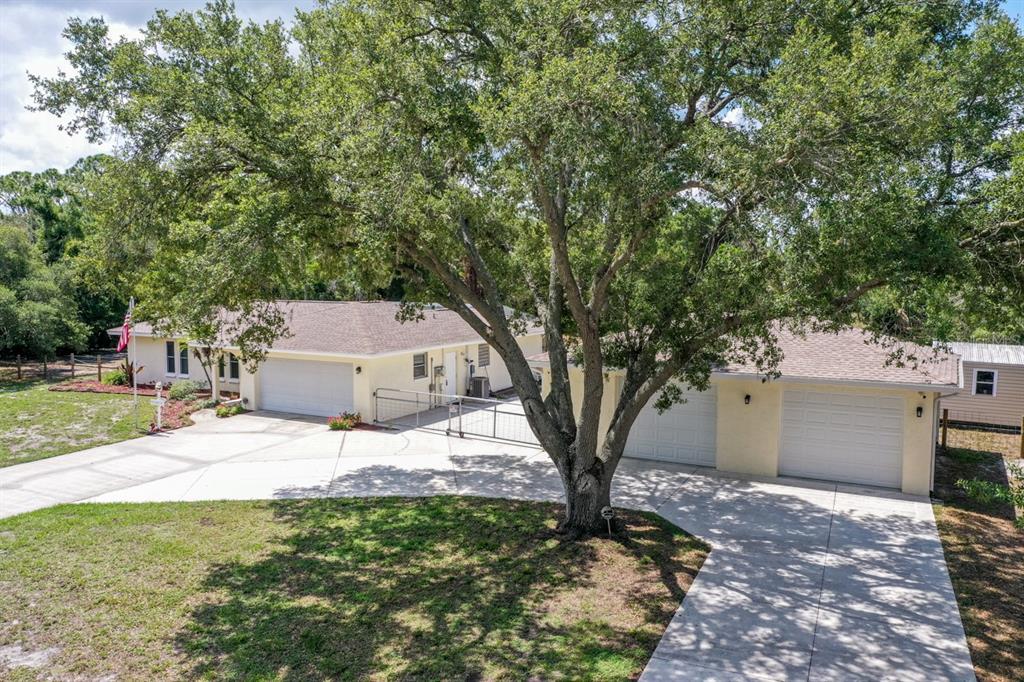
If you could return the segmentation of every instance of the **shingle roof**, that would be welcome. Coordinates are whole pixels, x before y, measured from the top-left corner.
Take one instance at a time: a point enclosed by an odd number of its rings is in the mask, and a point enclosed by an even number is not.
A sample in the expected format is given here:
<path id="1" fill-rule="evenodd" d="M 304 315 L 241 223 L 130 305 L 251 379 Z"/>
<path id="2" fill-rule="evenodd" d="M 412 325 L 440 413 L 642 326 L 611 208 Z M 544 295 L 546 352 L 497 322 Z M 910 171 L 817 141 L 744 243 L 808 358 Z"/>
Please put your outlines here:
<path id="1" fill-rule="evenodd" d="M 960 356 L 964 362 L 974 362 L 994 364 L 1024 365 L 1024 346 L 1020 345 L 964 342 L 950 342 L 944 345 L 952 352 Z"/>
<path id="2" fill-rule="evenodd" d="M 902 367 L 890 362 L 891 349 L 873 342 L 870 335 L 858 329 L 849 328 L 836 333 L 810 331 L 802 335 L 783 329 L 775 331 L 783 357 L 779 367 L 781 378 L 816 380 L 828 382 L 865 382 L 923 386 L 927 385 L 957 387 L 960 382 L 959 360 L 955 355 L 914 344 L 899 344 L 905 351 L 916 356 L 916 363 L 907 363 Z M 751 363 L 731 363 L 714 371 L 721 375 L 758 375 L 758 369 Z M 531 362 L 544 363 L 548 361 L 546 352 L 528 357 Z"/>
<path id="3" fill-rule="evenodd" d="M 777 330 L 778 345 L 784 356 L 779 367 L 782 377 L 844 381 L 858 381 L 916 385 L 959 386 L 959 359 L 952 354 L 915 344 L 900 343 L 899 347 L 916 358 L 915 362 L 908 362 L 903 366 L 890 362 L 892 349 L 872 341 L 871 335 L 859 329 L 848 328 L 838 332 L 808 332 L 802 335 L 786 329 Z M 757 374 L 756 367 L 748 363 L 732 363 L 718 371 L 723 374 Z"/>
<path id="4" fill-rule="evenodd" d="M 272 350 L 362 356 L 381 355 L 451 345 L 481 342 L 481 337 L 454 310 L 432 305 L 423 311 L 424 319 L 402 323 L 396 319 L 400 306 L 398 302 L 326 301 L 279 301 L 289 333 L 273 342 Z M 134 328 L 137 334 L 145 336 L 154 333 L 150 324 L 140 323 Z M 108 331 L 119 334 L 119 328 Z"/>

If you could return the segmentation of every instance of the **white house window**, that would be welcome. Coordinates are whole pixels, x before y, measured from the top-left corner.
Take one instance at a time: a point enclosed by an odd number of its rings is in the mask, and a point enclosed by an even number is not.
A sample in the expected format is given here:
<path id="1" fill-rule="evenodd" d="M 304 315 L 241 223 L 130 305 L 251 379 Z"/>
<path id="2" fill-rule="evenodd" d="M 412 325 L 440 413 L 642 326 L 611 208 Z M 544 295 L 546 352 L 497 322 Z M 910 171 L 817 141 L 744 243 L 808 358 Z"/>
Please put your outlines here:
<path id="1" fill-rule="evenodd" d="M 172 340 L 165 343 L 166 361 L 166 375 L 174 375 L 176 372 L 176 355 L 175 344 Z"/>
<path id="2" fill-rule="evenodd" d="M 996 395 L 997 373 L 995 370 L 986 370 L 976 369 L 974 375 L 974 387 L 973 394 L 978 395 L 987 395 L 992 396 Z"/>
<path id="3" fill-rule="evenodd" d="M 239 367 L 239 361 L 237 356 L 233 354 L 229 354 L 229 378 L 232 380 L 238 380 L 240 372 Z"/>
<path id="4" fill-rule="evenodd" d="M 427 365 L 426 367 L 427 357 L 426 353 L 413 354 L 413 378 L 416 379 L 427 378 Z"/>
<path id="5" fill-rule="evenodd" d="M 485 367 L 490 365 L 490 347 L 486 344 L 478 344 L 478 367 Z"/>
<path id="6" fill-rule="evenodd" d="M 179 374 L 183 376 L 187 376 L 189 372 L 189 351 L 187 343 L 182 342 L 179 346 Z"/>
<path id="7" fill-rule="evenodd" d="M 223 380 L 225 376 L 225 365 L 224 356 L 219 356 L 218 359 L 218 377 Z"/>

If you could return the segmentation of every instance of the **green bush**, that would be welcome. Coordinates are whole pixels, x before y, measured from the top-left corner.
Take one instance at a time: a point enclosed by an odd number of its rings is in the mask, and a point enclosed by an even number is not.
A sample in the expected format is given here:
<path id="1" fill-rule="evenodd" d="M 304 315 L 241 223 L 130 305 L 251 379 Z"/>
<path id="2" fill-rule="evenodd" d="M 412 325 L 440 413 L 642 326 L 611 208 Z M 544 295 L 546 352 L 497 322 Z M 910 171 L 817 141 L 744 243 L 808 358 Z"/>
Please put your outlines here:
<path id="1" fill-rule="evenodd" d="M 216 407 L 216 416 L 220 418 L 224 418 L 243 413 L 245 410 L 240 404 L 230 405 L 231 406 L 223 405 Z"/>
<path id="2" fill-rule="evenodd" d="M 204 400 L 200 402 L 197 409 L 207 409 L 216 407 L 218 404 L 218 400 L 212 397 Z"/>
<path id="3" fill-rule="evenodd" d="M 977 479 L 961 479 L 957 481 L 957 486 L 965 492 L 969 497 L 982 504 L 989 505 L 995 503 L 1012 505 L 1016 509 L 1024 509 L 1024 469 L 1018 464 L 1007 464 L 1012 477 L 1008 485 Z M 1020 528 L 1024 528 L 1024 516 L 1020 516 L 1015 521 L 1015 525 Z"/>
<path id="4" fill-rule="evenodd" d="M 124 385 L 128 385 L 128 378 L 124 371 L 120 369 L 116 369 L 107 373 L 102 379 L 102 383 L 106 385 L 115 385 L 119 386 Z"/>
<path id="5" fill-rule="evenodd" d="M 200 384 L 194 381 L 188 380 L 182 380 L 173 383 L 168 392 L 168 398 L 175 400 L 189 400 L 195 398 L 196 394 L 201 388 Z"/>

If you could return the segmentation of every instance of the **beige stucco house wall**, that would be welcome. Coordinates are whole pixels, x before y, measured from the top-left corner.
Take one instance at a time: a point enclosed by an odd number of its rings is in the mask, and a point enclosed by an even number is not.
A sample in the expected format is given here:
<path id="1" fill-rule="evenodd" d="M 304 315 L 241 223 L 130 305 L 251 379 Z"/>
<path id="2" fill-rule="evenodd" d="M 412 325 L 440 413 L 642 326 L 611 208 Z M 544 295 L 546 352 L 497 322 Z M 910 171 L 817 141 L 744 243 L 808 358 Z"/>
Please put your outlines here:
<path id="1" fill-rule="evenodd" d="M 349 356 L 336 354 L 274 351 L 267 353 L 267 359 L 292 359 L 333 363 L 350 363 L 359 370 L 353 374 L 353 401 L 355 409 L 367 421 L 375 418 L 374 391 L 381 388 L 427 393 L 440 392 L 440 384 L 435 385 L 435 368 L 444 365 L 446 355 L 453 353 L 456 361 L 454 385 L 456 395 L 467 395 L 471 366 L 474 373 L 489 376 L 492 391 L 511 387 L 510 375 L 500 355 L 492 348 L 489 355 L 489 365 L 479 369 L 479 343 L 442 346 L 380 356 Z M 190 347 L 188 374 L 167 373 L 166 342 L 171 340 L 176 342 L 176 352 L 180 351 L 182 340 L 136 336 L 129 348 L 129 359 L 144 367 L 139 376 L 140 383 L 162 382 L 166 385 L 187 378 L 207 386 L 206 375 Z M 229 371 L 218 382 L 222 392 L 239 393 L 249 409 L 260 409 L 262 402 L 260 391 L 259 368 L 252 374 L 240 363 L 238 380 L 231 380 Z M 526 356 L 541 352 L 541 334 L 529 334 L 518 338 Z M 427 357 L 427 377 L 414 378 L 413 357 L 424 352 Z"/>
<path id="2" fill-rule="evenodd" d="M 940 391 L 923 391 L 906 388 L 780 380 L 764 382 L 759 378 L 714 374 L 711 381 L 717 392 L 716 468 L 725 472 L 773 477 L 778 476 L 783 417 L 783 394 L 787 387 L 831 392 L 894 396 L 902 397 L 904 405 L 902 445 L 902 491 L 907 494 L 927 495 L 933 486 L 934 447 Z M 617 401 L 622 379 L 621 373 L 613 372 L 605 375 L 606 389 L 602 400 L 601 429 L 606 430 Z M 574 395 L 582 394 L 582 370 L 570 368 L 570 385 Z M 538 367 L 541 371 L 545 394 L 550 389 L 550 369 Z M 917 416 L 917 407 L 922 407 L 922 417 Z M 751 396 L 750 404 L 744 403 L 747 395 Z M 578 416 L 581 406 L 574 404 Z"/>
<path id="3" fill-rule="evenodd" d="M 902 398 L 904 406 L 902 446 L 902 492 L 924 496 L 931 490 L 936 422 L 936 401 L 940 392 L 869 386 L 850 386 L 834 383 L 826 383 L 774 381 L 763 383 L 758 379 L 716 378 L 711 379 L 717 387 L 717 468 L 724 471 L 769 476 L 779 476 L 779 458 L 782 436 L 783 394 L 787 387 L 830 392 L 893 396 Z M 745 395 L 751 395 L 750 405 L 744 403 Z M 917 417 L 918 406 L 923 416 Z"/>

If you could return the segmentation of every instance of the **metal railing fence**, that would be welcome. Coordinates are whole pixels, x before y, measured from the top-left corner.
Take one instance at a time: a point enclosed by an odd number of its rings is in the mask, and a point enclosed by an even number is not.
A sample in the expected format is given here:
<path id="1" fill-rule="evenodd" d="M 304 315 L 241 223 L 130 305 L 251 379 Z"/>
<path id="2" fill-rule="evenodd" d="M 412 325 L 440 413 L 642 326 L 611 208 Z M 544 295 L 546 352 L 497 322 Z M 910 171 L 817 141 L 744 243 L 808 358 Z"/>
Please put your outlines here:
<path id="1" fill-rule="evenodd" d="M 532 445 L 539 444 L 527 420 L 521 404 L 516 400 L 500 400 L 393 389 L 381 388 L 374 391 L 374 423 L 385 425 L 418 428 L 441 431 L 451 435 L 483 437 Z"/>

